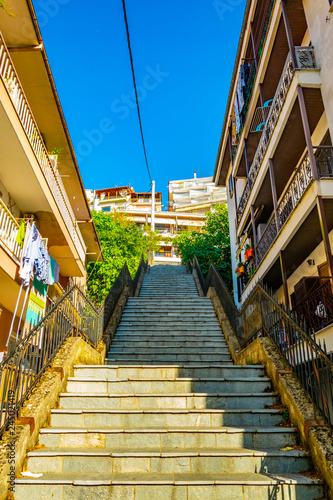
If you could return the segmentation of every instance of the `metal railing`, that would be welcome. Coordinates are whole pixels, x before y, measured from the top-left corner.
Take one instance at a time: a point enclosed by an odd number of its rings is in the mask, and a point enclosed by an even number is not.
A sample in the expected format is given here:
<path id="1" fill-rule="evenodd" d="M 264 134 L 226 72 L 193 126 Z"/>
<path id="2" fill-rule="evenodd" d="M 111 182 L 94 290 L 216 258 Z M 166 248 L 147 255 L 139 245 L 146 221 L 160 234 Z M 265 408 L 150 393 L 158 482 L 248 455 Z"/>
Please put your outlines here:
<path id="1" fill-rule="evenodd" d="M 148 264 L 142 256 L 135 278 L 131 279 L 126 263 L 113 285 L 104 303 L 99 307 L 92 303 L 81 290 L 75 285 L 62 295 L 37 325 L 26 332 L 12 351 L 8 353 L 0 364 L 0 438 L 6 429 L 9 422 L 18 412 L 66 340 L 71 336 L 75 337 L 80 336 L 96 348 L 103 335 L 106 325 L 111 317 L 120 296 L 126 285 L 130 286 L 130 296 L 134 295 L 138 285 L 141 272 L 147 270 Z"/>
<path id="2" fill-rule="evenodd" d="M 253 161 L 249 171 L 248 181 L 243 191 L 237 210 L 237 226 L 238 226 L 246 207 L 251 191 L 256 179 L 268 146 L 284 104 L 286 96 L 290 87 L 293 77 L 295 69 L 293 65 L 290 53 L 289 53 L 282 73 L 264 129 Z M 295 47 L 297 66 L 296 70 L 309 69 L 314 69 L 317 67 L 315 62 L 314 49 L 312 46 L 307 46 L 303 47 Z"/>
<path id="3" fill-rule="evenodd" d="M 295 317 L 274 299 L 268 289 L 258 283 L 240 310 L 236 308 L 235 303 L 221 277 L 212 263 L 206 280 L 203 279 L 199 264 L 195 257 L 194 262 L 187 265 L 189 272 L 196 268 L 204 295 L 208 292 L 210 286 L 214 286 L 222 305 L 225 313 L 242 348 L 259 336 L 270 336 L 284 358 L 288 363 L 299 380 L 314 402 L 314 413 L 321 411 L 328 424 L 333 428 L 333 363 L 326 351 L 325 345 L 321 347 L 320 343 L 316 343 L 307 332 L 305 325 Z"/>
<path id="4" fill-rule="evenodd" d="M 296 314 L 298 318 L 306 324 L 309 331 L 314 332 L 320 332 L 320 330 L 333 322 L 333 297 L 330 279 L 323 283 L 324 278 L 318 278 L 319 285 L 315 290 L 304 297 L 304 299 L 298 302 L 293 309 L 292 312 Z"/>
<path id="5" fill-rule="evenodd" d="M 96 347 L 103 333 L 103 307 L 98 310 L 79 288 L 75 285 L 61 297 L 55 305 L 38 324 L 25 334 L 15 347 L 3 360 L 0 365 L 0 437 L 5 430 L 11 415 L 16 415 L 67 338 L 71 336 L 81 336 L 91 344 Z"/>
<path id="6" fill-rule="evenodd" d="M 24 130 L 49 187 L 68 230 L 80 256 L 81 261 L 85 264 L 85 244 L 82 236 L 77 226 L 76 219 L 60 176 L 50 159 L 42 137 L 20 82 L 4 40 L 0 32 L 0 75 L 10 97 L 22 126 Z"/>
<path id="7" fill-rule="evenodd" d="M 19 225 L 18 223 L 1 199 L 0 200 L 0 239 L 1 243 L 6 249 L 10 254 L 10 255 L 18 261 L 20 261 L 22 252 L 21 248 L 16 241 L 17 234 L 19 229 Z"/>

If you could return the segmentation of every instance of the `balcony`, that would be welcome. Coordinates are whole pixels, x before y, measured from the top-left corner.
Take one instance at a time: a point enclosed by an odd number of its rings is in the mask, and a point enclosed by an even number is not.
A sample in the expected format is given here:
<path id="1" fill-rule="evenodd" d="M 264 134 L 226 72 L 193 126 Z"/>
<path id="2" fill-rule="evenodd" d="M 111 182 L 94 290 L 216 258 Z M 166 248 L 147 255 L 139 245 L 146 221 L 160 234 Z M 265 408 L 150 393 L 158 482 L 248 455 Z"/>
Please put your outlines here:
<path id="1" fill-rule="evenodd" d="M 28 140 L 55 202 L 81 260 L 84 265 L 85 261 L 85 244 L 77 225 L 75 216 L 57 169 L 49 155 L 46 148 L 41 134 L 34 118 L 8 51 L 3 38 L 0 33 L 0 75 Z"/>
<path id="2" fill-rule="evenodd" d="M 264 129 L 251 166 L 249 171 L 248 180 L 243 192 L 237 209 L 236 218 L 236 226 L 238 227 L 245 210 L 252 189 L 262 165 L 267 149 L 283 108 L 295 71 L 290 53 L 286 60 L 284 68 L 270 110 Z M 295 47 L 297 64 L 297 70 L 301 70 L 316 69 L 313 47 Z"/>
<path id="3" fill-rule="evenodd" d="M 285 225 L 313 180 L 313 178 L 308 153 L 306 153 L 283 193 L 279 201 L 277 209 L 277 221 L 274 212 L 271 214 L 266 227 L 255 249 L 257 268 L 266 255 L 279 233 Z M 333 178 L 333 146 L 323 146 L 321 147 L 316 147 L 316 162 L 319 179 L 326 178 Z"/>
<path id="4" fill-rule="evenodd" d="M 15 261 L 19 263 L 21 258 L 22 250 L 16 241 L 16 237 L 18 232 L 19 227 L 18 223 L 1 199 L 0 200 L 0 244 Z"/>

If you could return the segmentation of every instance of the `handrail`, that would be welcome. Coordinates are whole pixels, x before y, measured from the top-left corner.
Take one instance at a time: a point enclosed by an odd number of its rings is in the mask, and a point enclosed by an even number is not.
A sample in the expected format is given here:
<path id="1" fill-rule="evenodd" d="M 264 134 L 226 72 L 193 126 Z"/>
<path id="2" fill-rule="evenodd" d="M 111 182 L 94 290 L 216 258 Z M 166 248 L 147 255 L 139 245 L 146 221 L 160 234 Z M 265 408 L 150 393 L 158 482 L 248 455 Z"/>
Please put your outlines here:
<path id="1" fill-rule="evenodd" d="M 0 364 L 0 437 L 6 429 L 10 418 L 17 413 L 29 396 L 31 392 L 66 340 L 71 336 L 75 337 L 80 336 L 96 348 L 101 339 L 107 323 L 126 284 L 119 276 L 127 272 L 132 289 L 130 295 L 134 294 L 139 283 L 139 277 L 143 270 L 147 269 L 148 264 L 142 256 L 138 270 L 133 282 L 129 274 L 126 264 L 111 289 L 105 302 L 99 308 L 87 297 L 79 287 L 75 285 L 65 292 L 37 325 L 25 332 L 13 350 L 7 354 Z"/>
<path id="2" fill-rule="evenodd" d="M 19 225 L 16 219 L 15 219 L 2 200 L 0 198 L 0 239 L 3 244 L 6 248 L 12 255 L 15 259 L 20 260 L 22 252 L 21 248 L 16 241 L 16 237 L 19 229 Z"/>
<path id="3" fill-rule="evenodd" d="M 56 168 L 54 168 L 46 148 L 41 134 L 23 89 L 1 32 L 0 33 L 0 75 L 15 109 L 19 119 L 46 180 L 58 207 L 62 217 L 79 253 L 81 261 L 85 264 L 85 243 L 76 223 L 76 219 L 60 176 Z"/>
<path id="4" fill-rule="evenodd" d="M 214 286 L 226 315 L 242 347 L 259 336 L 270 336 L 282 355 L 322 413 L 329 425 L 333 428 L 333 362 L 327 354 L 324 345 L 324 349 L 306 332 L 306 326 L 300 324 L 294 316 L 275 300 L 267 288 L 258 283 L 240 310 L 236 308 L 235 303 L 221 277 L 212 263 L 205 281 L 202 277 L 201 287 L 206 296 L 209 287 Z M 200 282 L 201 268 L 195 257 L 193 263 L 188 263 L 187 267 L 190 272 L 196 269 Z"/>

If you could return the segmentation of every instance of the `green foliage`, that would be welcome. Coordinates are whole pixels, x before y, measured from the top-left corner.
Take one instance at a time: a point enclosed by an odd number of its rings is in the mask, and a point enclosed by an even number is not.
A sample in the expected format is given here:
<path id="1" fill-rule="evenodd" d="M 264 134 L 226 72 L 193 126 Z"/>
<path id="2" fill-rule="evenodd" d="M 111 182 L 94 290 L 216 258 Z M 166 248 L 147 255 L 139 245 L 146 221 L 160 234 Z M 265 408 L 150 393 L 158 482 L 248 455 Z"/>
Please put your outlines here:
<path id="1" fill-rule="evenodd" d="M 226 205 L 216 205 L 214 209 L 206 214 L 205 220 L 205 224 L 202 229 L 202 232 L 184 232 L 174 238 L 174 246 L 177 252 L 181 257 L 183 263 L 187 263 L 193 260 L 195 255 L 197 258 L 204 276 L 206 276 L 208 272 L 210 264 L 213 263 L 228 287 L 232 288 L 230 247 L 229 232 L 228 213 Z"/>
<path id="2" fill-rule="evenodd" d="M 146 228 L 144 232 L 138 228 L 134 222 L 130 221 L 127 215 L 121 212 L 106 213 L 93 211 L 93 217 L 101 244 L 104 257 L 104 262 L 88 263 L 87 269 L 88 277 L 87 289 L 89 297 L 97 303 L 101 304 L 107 295 L 111 287 L 126 262 L 132 278 L 134 277 L 138 267 L 142 253 L 147 255 L 148 251 L 154 252 L 158 250 L 158 244 L 159 236 Z"/>
<path id="3" fill-rule="evenodd" d="M 284 410 L 282 414 L 284 420 L 287 421 L 289 420 L 289 414 L 288 410 Z"/>

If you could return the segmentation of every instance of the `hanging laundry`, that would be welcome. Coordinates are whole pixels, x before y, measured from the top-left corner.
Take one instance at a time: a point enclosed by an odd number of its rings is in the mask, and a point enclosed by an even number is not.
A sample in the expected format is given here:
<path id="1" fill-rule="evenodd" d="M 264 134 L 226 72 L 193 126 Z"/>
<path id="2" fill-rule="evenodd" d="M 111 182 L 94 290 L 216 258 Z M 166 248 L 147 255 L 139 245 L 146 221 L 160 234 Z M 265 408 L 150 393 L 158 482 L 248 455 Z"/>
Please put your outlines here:
<path id="1" fill-rule="evenodd" d="M 35 265 L 36 269 L 35 272 L 35 276 L 37 280 L 42 281 L 46 276 L 46 270 L 48 257 L 48 253 L 42 241 L 41 237 L 39 237 L 38 246 L 38 254 L 36 259 L 35 260 Z"/>
<path id="2" fill-rule="evenodd" d="M 239 114 L 241 113 L 244 106 L 244 99 L 242 83 L 241 74 L 241 70 L 240 73 L 237 85 L 237 91 L 236 96 L 237 94 L 238 108 Z"/>
<path id="3" fill-rule="evenodd" d="M 51 257 L 48 253 L 45 260 L 45 264 L 44 266 L 42 274 L 41 272 L 41 277 L 40 281 L 45 284 L 54 284 L 50 282 L 50 275 L 51 261 Z"/>
<path id="4" fill-rule="evenodd" d="M 48 284 L 58 283 L 59 281 L 59 265 L 50 255 L 50 283 Z"/>
<path id="5" fill-rule="evenodd" d="M 18 232 L 15 240 L 22 249 L 23 247 L 23 246 L 26 230 L 26 224 L 24 220 L 22 220 L 20 224 Z"/>
<path id="6" fill-rule="evenodd" d="M 37 229 L 34 222 L 30 230 L 24 252 L 21 265 L 19 272 L 19 276 L 21 277 L 24 288 L 28 286 L 34 269 L 35 261 L 38 257 L 39 249 L 40 237 Z"/>
<path id="7" fill-rule="evenodd" d="M 26 321 L 25 328 L 26 331 L 29 330 L 30 326 L 35 326 L 43 317 L 46 305 L 46 301 L 48 285 L 43 284 L 34 277 L 31 290 L 29 296 L 27 311 L 25 321 Z"/>

